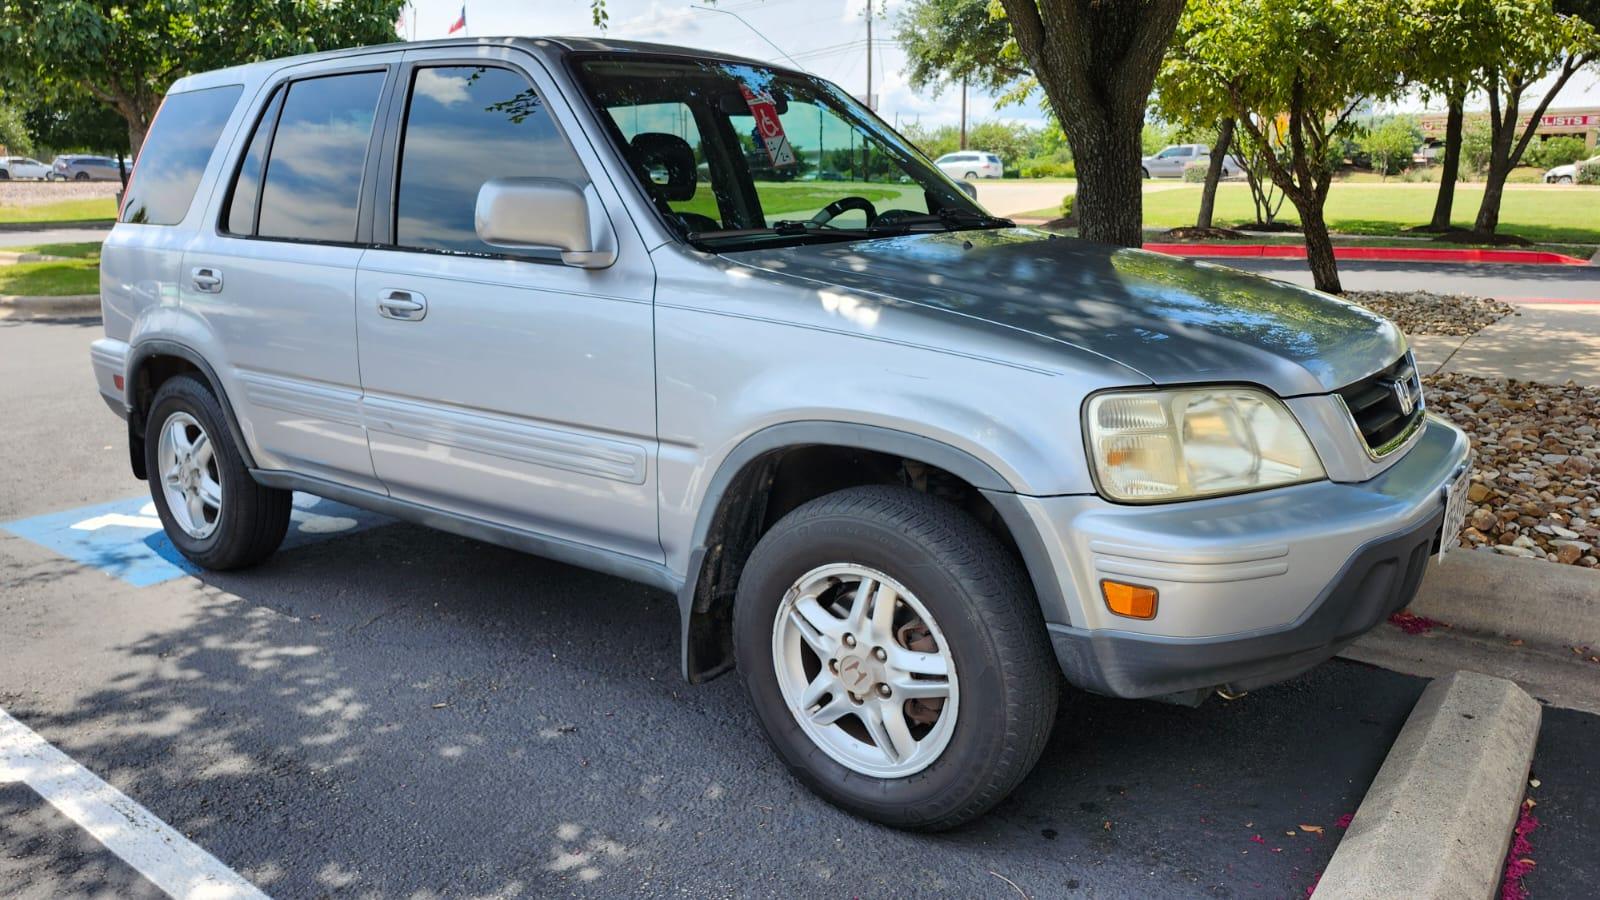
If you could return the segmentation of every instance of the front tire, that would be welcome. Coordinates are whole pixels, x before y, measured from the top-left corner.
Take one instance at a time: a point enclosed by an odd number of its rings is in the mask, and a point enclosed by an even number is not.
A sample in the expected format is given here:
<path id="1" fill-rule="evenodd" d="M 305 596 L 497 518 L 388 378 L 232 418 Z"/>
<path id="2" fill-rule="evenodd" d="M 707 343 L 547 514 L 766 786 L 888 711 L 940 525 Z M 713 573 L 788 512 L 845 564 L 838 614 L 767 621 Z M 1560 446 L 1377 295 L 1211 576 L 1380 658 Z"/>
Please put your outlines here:
<path id="1" fill-rule="evenodd" d="M 284 539 L 291 513 L 291 492 L 262 486 L 253 480 L 231 435 L 220 403 L 208 386 L 186 374 L 166 381 L 156 393 L 146 425 L 145 449 L 146 471 L 155 505 L 167 536 L 184 557 L 204 568 L 218 571 L 250 567 L 268 558 Z"/>
<path id="2" fill-rule="evenodd" d="M 1036 764 L 1054 722 L 1060 683 L 1039 608 L 1020 563 L 995 536 L 954 505 L 902 487 L 872 486 L 844 490 L 806 503 L 783 518 L 761 538 L 741 576 L 735 605 L 734 638 L 738 666 L 766 735 L 790 770 L 820 796 L 848 811 L 896 827 L 935 831 L 955 827 L 986 812 L 1011 792 Z"/>
<path id="3" fill-rule="evenodd" d="M 1146 180 L 1152 179 L 1151 178 L 1150 172 L 1145 168 L 1141 168 L 1141 174 L 1143 179 Z"/>

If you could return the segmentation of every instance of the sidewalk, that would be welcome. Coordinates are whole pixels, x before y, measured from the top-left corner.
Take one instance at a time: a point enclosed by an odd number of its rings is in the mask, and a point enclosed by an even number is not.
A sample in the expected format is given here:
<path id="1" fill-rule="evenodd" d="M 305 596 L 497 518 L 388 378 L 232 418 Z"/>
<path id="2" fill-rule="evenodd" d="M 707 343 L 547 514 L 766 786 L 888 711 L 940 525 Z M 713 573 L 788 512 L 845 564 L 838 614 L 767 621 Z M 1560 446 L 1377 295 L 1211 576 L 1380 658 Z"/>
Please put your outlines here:
<path id="1" fill-rule="evenodd" d="M 1470 336 L 1415 335 L 1409 337 L 1423 374 L 1459 373 L 1487 377 L 1562 384 L 1569 380 L 1581 385 L 1600 386 L 1600 301 L 1592 302 L 1518 302 L 1518 312 Z"/>

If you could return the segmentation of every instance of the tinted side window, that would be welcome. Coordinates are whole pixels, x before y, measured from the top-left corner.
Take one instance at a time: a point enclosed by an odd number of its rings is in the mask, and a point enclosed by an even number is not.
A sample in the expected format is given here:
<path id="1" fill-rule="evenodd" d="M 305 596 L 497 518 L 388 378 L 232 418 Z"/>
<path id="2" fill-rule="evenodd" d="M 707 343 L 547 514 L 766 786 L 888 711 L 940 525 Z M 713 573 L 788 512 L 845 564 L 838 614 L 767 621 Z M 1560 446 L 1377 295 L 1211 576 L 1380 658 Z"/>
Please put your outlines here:
<path id="1" fill-rule="evenodd" d="M 311 78 L 290 84 L 272 143 L 260 196 L 258 232 L 260 236 L 317 241 L 349 242 L 354 240 L 362 175 L 377 102 L 386 76 L 381 71 Z"/>
<path id="2" fill-rule="evenodd" d="M 484 181 L 499 177 L 547 177 L 586 181 L 584 169 L 543 106 L 542 100 L 522 75 L 505 69 L 479 66 L 437 66 L 416 69 L 402 144 L 395 228 L 396 244 L 405 247 L 466 252 L 503 253 L 477 240 L 474 222 L 477 194 Z"/>
<path id="3" fill-rule="evenodd" d="M 282 103 L 284 91 L 276 90 L 260 118 L 225 202 L 224 231 L 238 235 L 253 235 L 255 230 L 255 216 L 258 203 L 261 178 L 267 151 Z"/>
<path id="4" fill-rule="evenodd" d="M 164 225 L 178 224 L 186 214 L 221 132 L 242 92 L 242 86 L 233 85 L 168 95 L 142 147 L 121 217 L 124 222 Z M 115 161 L 94 158 L 84 162 L 115 166 Z"/>

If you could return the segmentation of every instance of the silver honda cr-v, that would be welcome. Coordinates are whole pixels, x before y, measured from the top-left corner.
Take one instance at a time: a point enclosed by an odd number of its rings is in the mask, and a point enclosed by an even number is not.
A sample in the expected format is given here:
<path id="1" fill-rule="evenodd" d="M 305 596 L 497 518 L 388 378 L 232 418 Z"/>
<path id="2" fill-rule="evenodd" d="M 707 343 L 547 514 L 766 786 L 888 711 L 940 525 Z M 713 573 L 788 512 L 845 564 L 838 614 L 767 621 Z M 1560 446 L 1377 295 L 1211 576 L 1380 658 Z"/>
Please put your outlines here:
<path id="1" fill-rule="evenodd" d="M 303 491 L 656 586 L 679 597 L 684 674 L 696 683 L 737 667 L 775 750 L 798 776 L 837 805 L 897 826 L 941 829 L 981 814 L 1013 789 L 1037 761 L 1056 716 L 1060 684 L 1109 695 L 1190 702 L 1287 678 L 1321 662 L 1410 600 L 1431 555 L 1454 544 L 1469 450 L 1462 432 L 1427 412 L 1404 336 L 1385 319 L 1330 297 L 1212 265 L 1052 236 L 995 217 L 842 89 L 806 74 L 701 51 L 611 41 L 509 38 L 403 44 L 274 61 L 184 78 L 173 87 L 146 142 L 101 262 L 105 334 L 91 349 L 100 393 L 127 420 L 132 459 L 176 548 L 200 566 L 226 570 L 263 562 L 284 536 L 292 491 Z"/>

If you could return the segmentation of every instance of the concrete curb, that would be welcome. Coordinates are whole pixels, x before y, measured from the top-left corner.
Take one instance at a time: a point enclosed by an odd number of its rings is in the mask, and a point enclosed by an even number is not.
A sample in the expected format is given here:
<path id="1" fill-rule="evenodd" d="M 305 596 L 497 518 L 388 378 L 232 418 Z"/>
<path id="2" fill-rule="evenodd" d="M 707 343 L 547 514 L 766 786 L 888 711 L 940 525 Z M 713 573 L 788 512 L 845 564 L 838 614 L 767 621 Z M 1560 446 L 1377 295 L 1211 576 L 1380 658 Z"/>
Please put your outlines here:
<path id="1" fill-rule="evenodd" d="M 64 296 L 31 297 L 27 296 L 0 296 L 0 316 L 73 315 L 98 314 L 101 310 L 99 295 L 68 295 Z"/>
<path id="2" fill-rule="evenodd" d="M 1450 553 L 1443 563 L 1431 562 L 1417 595 L 1407 608 L 1413 613 L 1437 620 L 1458 629 L 1560 647 L 1579 646 L 1600 647 L 1600 571 L 1536 560 L 1511 557 L 1483 551 L 1462 550 Z"/>
<path id="3" fill-rule="evenodd" d="M 1316 887 L 1312 900 L 1386 900 L 1390 898 L 1492 898 L 1496 890 L 1525 791 L 1541 718 L 1540 705 L 1510 681 L 1469 672 L 1458 672 L 1432 682 L 1418 701 Z"/>
<path id="4" fill-rule="evenodd" d="M 1376 247 L 1353 245 L 1339 245 L 1334 248 L 1335 259 L 1427 263 L 1476 263 L 1554 265 L 1588 265 L 1588 260 L 1547 251 L 1512 250 L 1484 248 Z M 1146 242 L 1142 247 L 1147 250 L 1186 257 L 1305 259 L 1308 252 L 1304 246 L 1285 244 L 1232 244 L 1197 242 Z"/>

